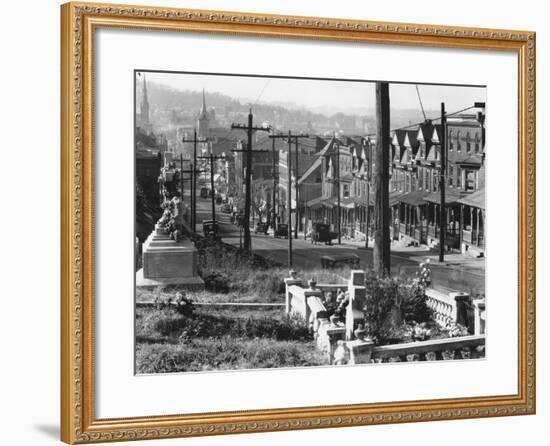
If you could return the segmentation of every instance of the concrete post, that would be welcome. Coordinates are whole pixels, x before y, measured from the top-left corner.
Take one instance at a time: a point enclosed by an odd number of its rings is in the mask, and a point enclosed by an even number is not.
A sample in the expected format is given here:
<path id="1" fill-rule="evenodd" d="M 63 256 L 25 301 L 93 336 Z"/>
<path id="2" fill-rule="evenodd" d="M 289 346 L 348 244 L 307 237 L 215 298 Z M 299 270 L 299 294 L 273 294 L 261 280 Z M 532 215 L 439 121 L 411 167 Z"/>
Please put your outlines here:
<path id="1" fill-rule="evenodd" d="M 291 295 L 289 291 L 289 286 L 295 285 L 302 286 L 302 282 L 301 279 L 297 278 L 297 274 L 295 270 L 290 270 L 289 277 L 284 279 L 285 287 L 285 313 L 287 316 L 290 314 L 291 306 Z"/>
<path id="2" fill-rule="evenodd" d="M 453 318 L 455 323 L 468 327 L 467 312 L 467 306 L 470 302 L 470 295 L 467 293 L 458 292 L 454 292 L 449 294 L 455 303 L 453 314 Z"/>
<path id="3" fill-rule="evenodd" d="M 357 325 L 364 322 L 363 321 L 364 316 L 363 309 L 366 303 L 365 271 L 361 270 L 352 270 L 348 286 L 349 300 L 346 310 L 346 340 L 350 340 L 353 339 L 353 333 Z"/>
<path id="4" fill-rule="evenodd" d="M 304 312 L 306 323 L 310 322 L 309 320 L 311 315 L 311 311 L 310 307 L 308 303 L 308 299 L 312 297 L 316 297 L 322 300 L 322 291 L 316 287 L 316 283 L 313 279 L 308 282 L 308 288 L 304 290 Z"/>
<path id="5" fill-rule="evenodd" d="M 474 307 L 474 335 L 480 335 L 485 334 L 485 301 L 484 297 L 479 299 L 473 299 L 472 303 Z"/>

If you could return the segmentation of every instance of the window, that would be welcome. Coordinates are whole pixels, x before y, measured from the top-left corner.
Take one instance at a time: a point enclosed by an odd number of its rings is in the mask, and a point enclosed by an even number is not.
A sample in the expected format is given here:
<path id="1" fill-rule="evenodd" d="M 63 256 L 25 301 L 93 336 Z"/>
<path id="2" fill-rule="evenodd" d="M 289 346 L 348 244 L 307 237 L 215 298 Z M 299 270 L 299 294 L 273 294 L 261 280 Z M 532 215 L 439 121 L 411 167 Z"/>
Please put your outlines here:
<path id="1" fill-rule="evenodd" d="M 349 198 L 350 191 L 349 186 L 348 184 L 344 184 L 343 189 L 343 197 L 345 198 Z"/>
<path id="2" fill-rule="evenodd" d="M 453 138 L 454 135 L 452 130 L 450 130 L 448 134 L 448 147 L 449 151 L 453 151 L 454 147 Z"/>
<path id="3" fill-rule="evenodd" d="M 429 177 L 429 173 L 428 169 L 424 169 L 424 188 L 428 191 L 430 190 Z"/>
<path id="4" fill-rule="evenodd" d="M 453 187 L 454 183 L 454 166 L 450 166 L 449 168 L 448 183 L 450 187 Z"/>
<path id="5" fill-rule="evenodd" d="M 471 142 L 470 135 L 469 131 L 466 135 L 466 149 L 467 153 L 470 153 L 471 149 Z"/>
<path id="6" fill-rule="evenodd" d="M 456 147 L 457 151 L 460 152 L 461 150 L 460 133 L 460 131 L 457 131 L 456 142 L 457 140 Z"/>
<path id="7" fill-rule="evenodd" d="M 466 173 L 465 190 L 468 191 L 474 191 L 476 186 L 476 178 L 475 171 L 471 170 L 467 170 Z"/>
<path id="8" fill-rule="evenodd" d="M 461 188 L 462 186 L 462 173 L 460 168 L 457 168 L 457 179 L 456 184 L 457 182 L 457 188 Z"/>

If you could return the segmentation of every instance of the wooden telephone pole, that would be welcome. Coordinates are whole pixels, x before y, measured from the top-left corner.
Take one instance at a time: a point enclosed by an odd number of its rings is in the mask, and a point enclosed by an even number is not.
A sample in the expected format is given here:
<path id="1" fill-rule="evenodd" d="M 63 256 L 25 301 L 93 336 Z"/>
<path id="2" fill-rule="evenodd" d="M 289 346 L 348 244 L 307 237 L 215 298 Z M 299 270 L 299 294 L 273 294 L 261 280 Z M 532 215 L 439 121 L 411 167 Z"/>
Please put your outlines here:
<path id="1" fill-rule="evenodd" d="M 336 178 L 337 190 L 337 218 L 338 240 L 338 244 L 341 245 L 341 192 L 340 169 L 340 146 L 338 142 L 336 145 L 337 154 L 336 152 L 337 160 L 336 172 L 337 180 Z"/>
<path id="2" fill-rule="evenodd" d="M 246 130 L 247 134 L 247 146 L 245 151 L 246 155 L 246 164 L 245 187 L 245 199 L 244 232 L 244 251 L 251 251 L 250 226 L 251 189 L 251 181 L 253 133 L 256 131 L 270 131 L 269 127 L 253 126 L 253 116 L 250 108 L 248 116 L 248 124 L 232 124 L 230 128 Z M 244 152 L 240 150 L 234 150 L 234 152 Z"/>
<path id="3" fill-rule="evenodd" d="M 189 170 L 182 170 L 182 174 L 185 173 L 191 173 L 190 181 L 191 199 L 191 210 L 190 223 L 191 229 L 194 233 L 196 230 L 195 224 L 196 220 L 196 206 L 194 206 L 195 202 L 193 198 L 193 184 L 195 180 L 195 176 L 203 172 L 203 170 L 196 169 L 192 162 Z"/>
<path id="4" fill-rule="evenodd" d="M 385 275 L 390 273 L 391 260 L 390 255 L 390 236 L 389 231 L 390 227 L 389 190 L 389 162 L 390 132 L 390 111 L 389 84 L 386 82 L 376 82 L 376 118 L 377 122 L 376 133 L 376 145 L 374 157 L 374 164 L 373 175 L 375 195 L 374 220 L 374 231 L 373 267 L 376 274 L 381 275 Z"/>
<path id="5" fill-rule="evenodd" d="M 191 192 L 192 221 L 191 223 L 192 229 L 194 232 L 196 229 L 196 174 L 192 171 Z M 197 138 L 197 132 L 195 127 L 193 139 L 182 138 L 182 143 L 190 142 L 193 143 L 193 165 L 195 169 L 197 165 L 197 143 L 204 143 L 209 140 L 206 138 Z"/>
<path id="6" fill-rule="evenodd" d="M 273 181 L 272 200 L 272 211 L 271 209 L 272 216 L 272 220 L 271 224 L 274 232 L 275 233 L 277 229 L 276 222 L 276 204 L 275 206 L 277 196 L 278 178 L 278 173 L 275 162 L 275 154 L 276 142 L 275 138 L 272 138 L 272 177 Z"/>
<path id="7" fill-rule="evenodd" d="M 372 152 L 371 148 L 369 144 L 364 144 L 363 146 L 366 151 L 366 160 L 363 161 L 367 164 L 366 169 L 366 211 L 365 234 L 365 248 L 368 248 L 369 227 L 370 217 L 370 186 L 371 180 L 372 158 Z"/>
<path id="8" fill-rule="evenodd" d="M 299 178 L 299 151 L 298 146 L 299 142 L 299 138 L 307 138 L 310 136 L 307 134 L 299 134 L 297 135 L 292 135 L 292 138 L 294 138 L 295 144 L 295 179 L 296 177 L 295 186 L 296 207 L 295 214 L 295 234 L 294 236 L 297 240 L 298 238 L 299 223 L 301 219 L 300 213 L 299 198 L 299 186 L 298 182 Z"/>
<path id="9" fill-rule="evenodd" d="M 446 176 L 447 149 L 446 144 L 446 120 L 445 103 L 441 102 L 441 134 L 439 135 L 440 143 L 440 176 L 439 180 L 440 194 L 440 225 L 439 258 L 439 262 L 444 262 L 446 227 L 446 206 L 445 202 Z"/>
<path id="10" fill-rule="evenodd" d="M 203 159 L 209 159 L 210 171 L 211 197 L 211 205 L 212 219 L 216 228 L 215 202 L 214 176 L 214 160 L 225 159 L 225 156 L 214 156 L 212 152 L 207 156 L 201 156 L 196 158 Z"/>
<path id="11" fill-rule="evenodd" d="M 295 138 L 296 144 L 296 152 L 298 145 L 298 139 L 302 137 L 309 137 L 309 135 L 299 134 L 293 135 L 289 129 L 288 134 L 270 135 L 269 137 L 274 139 L 279 138 L 286 140 L 288 143 L 287 170 L 287 214 L 288 236 L 288 269 L 292 267 L 293 260 L 292 253 L 292 221 L 291 217 L 292 211 L 292 201 L 291 197 L 292 183 L 292 158 L 291 154 L 292 150 L 292 144 L 293 138 Z M 298 173 L 295 169 L 296 183 L 296 219 L 298 219 L 298 215 L 297 211 L 298 205 Z M 296 224 L 296 238 L 297 236 L 297 230 L 298 226 Z M 298 160 L 298 155 L 296 155 L 296 163 Z"/>

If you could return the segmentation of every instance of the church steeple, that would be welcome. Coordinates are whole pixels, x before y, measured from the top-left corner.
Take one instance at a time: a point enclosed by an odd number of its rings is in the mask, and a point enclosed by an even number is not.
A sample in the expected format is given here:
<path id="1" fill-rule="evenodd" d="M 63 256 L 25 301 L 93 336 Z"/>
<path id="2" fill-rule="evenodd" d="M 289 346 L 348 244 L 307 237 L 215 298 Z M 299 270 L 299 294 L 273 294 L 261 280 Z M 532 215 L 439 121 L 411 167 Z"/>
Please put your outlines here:
<path id="1" fill-rule="evenodd" d="M 208 115 L 206 105 L 205 95 L 205 91 L 203 87 L 202 96 L 202 105 L 200 110 L 199 119 L 203 118 L 208 119 Z"/>
<path id="2" fill-rule="evenodd" d="M 145 75 L 144 76 L 143 87 L 143 91 L 142 98 L 140 114 L 142 123 L 147 124 L 149 124 L 149 103 L 148 98 L 147 85 Z"/>
<path id="3" fill-rule="evenodd" d="M 206 106 L 205 91 L 203 87 L 202 96 L 202 104 L 199 115 L 198 120 L 198 132 L 200 137 L 205 138 L 209 137 L 209 118 L 207 108 Z"/>

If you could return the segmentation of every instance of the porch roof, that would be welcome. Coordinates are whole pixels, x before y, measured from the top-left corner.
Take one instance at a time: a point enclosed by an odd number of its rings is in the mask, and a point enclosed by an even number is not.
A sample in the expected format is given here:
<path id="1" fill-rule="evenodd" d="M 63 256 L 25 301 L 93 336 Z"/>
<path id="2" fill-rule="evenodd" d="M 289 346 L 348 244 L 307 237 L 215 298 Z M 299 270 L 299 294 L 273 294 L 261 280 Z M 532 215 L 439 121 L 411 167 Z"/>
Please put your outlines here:
<path id="1" fill-rule="evenodd" d="M 400 197 L 406 194 L 406 193 L 398 191 L 391 191 L 389 195 L 389 206 L 392 206 L 400 202 Z"/>
<path id="2" fill-rule="evenodd" d="M 448 186 L 445 190 L 445 204 L 451 204 L 455 203 L 461 198 L 463 194 L 458 190 L 454 188 L 448 188 Z M 425 199 L 428 202 L 439 204 L 441 203 L 441 194 L 438 190 L 438 192 L 433 192 L 427 195 Z"/>
<path id="3" fill-rule="evenodd" d="M 429 192 L 423 191 L 413 191 L 404 194 L 399 197 L 398 201 L 403 203 L 415 206 L 419 206 L 420 205 L 425 204 L 425 199 Z"/>
<path id="4" fill-rule="evenodd" d="M 322 207 L 323 206 L 323 202 L 325 199 L 325 198 L 321 196 L 322 197 L 317 197 L 307 202 L 306 203 L 306 207 L 311 208 L 313 209 Z"/>
<path id="5" fill-rule="evenodd" d="M 464 196 L 458 200 L 458 203 L 485 210 L 485 190 L 486 189 L 482 188 L 470 194 Z"/>

